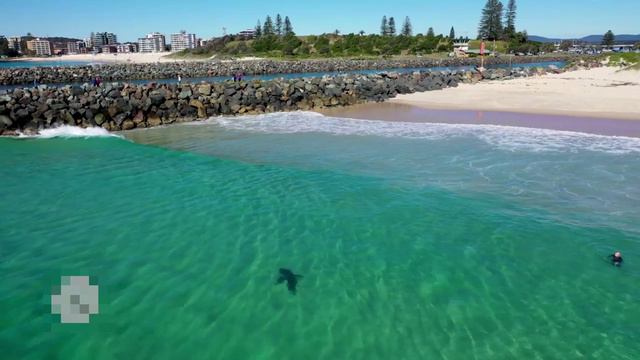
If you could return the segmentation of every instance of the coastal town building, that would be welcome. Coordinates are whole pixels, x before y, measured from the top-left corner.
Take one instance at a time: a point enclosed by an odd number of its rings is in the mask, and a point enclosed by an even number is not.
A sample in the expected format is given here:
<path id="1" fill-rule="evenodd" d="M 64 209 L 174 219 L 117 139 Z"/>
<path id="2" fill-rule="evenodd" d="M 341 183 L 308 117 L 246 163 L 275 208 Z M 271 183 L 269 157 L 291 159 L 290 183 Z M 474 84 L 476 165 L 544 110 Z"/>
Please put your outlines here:
<path id="1" fill-rule="evenodd" d="M 117 53 L 118 51 L 117 45 L 104 45 L 100 47 L 100 52 L 103 53 Z"/>
<path id="2" fill-rule="evenodd" d="M 178 33 L 171 34 L 171 51 L 174 52 L 181 51 L 187 49 L 192 49 L 197 47 L 196 36 L 195 34 L 188 34 L 184 30 Z"/>
<path id="3" fill-rule="evenodd" d="M 166 47 L 166 41 L 165 36 L 157 32 L 148 34 L 145 38 L 139 38 L 138 42 L 139 48 L 139 52 L 143 53 L 147 53 L 164 52 Z"/>
<path id="4" fill-rule="evenodd" d="M 457 57 L 462 57 L 466 56 L 469 51 L 469 42 L 461 41 L 455 41 L 453 45 L 453 54 Z"/>
<path id="5" fill-rule="evenodd" d="M 21 37 L 8 37 L 7 40 L 8 44 L 8 48 L 17 51 L 18 53 L 22 53 Z"/>
<path id="6" fill-rule="evenodd" d="M 114 33 L 102 32 L 92 32 L 90 36 L 91 47 L 100 47 L 104 45 L 113 45 L 117 44 L 117 37 Z"/>
<path id="7" fill-rule="evenodd" d="M 255 36 L 255 29 L 248 29 L 238 33 L 238 35 L 246 39 L 253 39 Z"/>
<path id="8" fill-rule="evenodd" d="M 117 52 L 120 53 L 137 53 L 139 48 L 139 47 L 137 43 L 125 43 L 123 44 L 118 44 L 117 47 Z"/>
<path id="9" fill-rule="evenodd" d="M 52 55 L 53 51 L 51 44 L 52 43 L 48 41 L 37 38 L 27 42 L 27 49 L 31 51 L 35 52 L 36 55 L 41 56 L 48 56 Z"/>
<path id="10" fill-rule="evenodd" d="M 79 52 L 79 47 L 77 43 L 75 42 L 70 42 L 68 43 L 67 44 L 67 53 L 70 54 L 78 54 Z"/>
<path id="11" fill-rule="evenodd" d="M 73 41 L 75 42 L 71 42 L 67 43 L 67 53 L 70 54 L 85 54 L 87 51 L 86 45 L 84 41 Z"/>

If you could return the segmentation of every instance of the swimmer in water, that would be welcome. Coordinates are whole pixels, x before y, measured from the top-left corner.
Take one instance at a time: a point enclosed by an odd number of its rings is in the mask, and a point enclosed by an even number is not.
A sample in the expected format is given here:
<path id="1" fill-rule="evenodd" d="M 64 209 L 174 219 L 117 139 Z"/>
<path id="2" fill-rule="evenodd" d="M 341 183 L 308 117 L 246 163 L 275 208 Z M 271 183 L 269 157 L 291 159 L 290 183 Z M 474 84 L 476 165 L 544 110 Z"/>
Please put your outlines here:
<path id="1" fill-rule="evenodd" d="M 620 266 L 622 264 L 623 260 L 622 256 L 620 251 L 616 251 L 615 253 L 609 256 L 610 259 L 612 263 L 612 265 L 616 266 Z"/>

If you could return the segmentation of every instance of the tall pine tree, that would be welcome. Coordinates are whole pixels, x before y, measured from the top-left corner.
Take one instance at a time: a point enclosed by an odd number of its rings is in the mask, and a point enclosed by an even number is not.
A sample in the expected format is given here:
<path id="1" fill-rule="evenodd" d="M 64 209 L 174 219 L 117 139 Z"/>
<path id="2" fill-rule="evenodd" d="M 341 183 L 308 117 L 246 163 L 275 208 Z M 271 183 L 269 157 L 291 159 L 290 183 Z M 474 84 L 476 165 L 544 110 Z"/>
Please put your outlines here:
<path id="1" fill-rule="evenodd" d="M 388 21 L 386 15 L 382 18 L 380 33 L 383 36 L 387 36 L 389 31 L 388 25 Z"/>
<path id="2" fill-rule="evenodd" d="M 455 30 L 453 26 L 452 26 L 450 30 L 449 39 L 453 41 L 454 39 L 455 41 Z"/>
<path id="3" fill-rule="evenodd" d="M 412 27 L 411 22 L 409 17 L 407 16 L 404 21 L 402 29 L 402 35 L 407 36 L 412 36 Z"/>
<path id="4" fill-rule="evenodd" d="M 255 37 L 258 38 L 262 36 L 262 27 L 261 22 L 259 19 L 255 28 Z"/>
<path id="5" fill-rule="evenodd" d="M 284 35 L 286 36 L 290 36 L 295 35 L 292 25 L 288 16 L 286 16 L 284 22 Z"/>
<path id="6" fill-rule="evenodd" d="M 505 14 L 505 33 L 508 37 L 512 37 L 516 32 L 515 24 L 517 9 L 516 0 L 509 0 Z"/>
<path id="7" fill-rule="evenodd" d="M 267 16 L 267 17 L 263 26 L 262 32 L 264 36 L 267 36 L 274 35 L 274 27 L 272 19 L 270 16 Z"/>
<path id="8" fill-rule="evenodd" d="M 397 35 L 396 34 L 396 28 L 394 16 L 389 18 L 388 29 L 388 35 L 393 36 Z"/>
<path id="9" fill-rule="evenodd" d="M 603 45 L 610 46 L 614 45 L 615 41 L 615 37 L 614 33 L 610 30 L 608 30 L 603 37 L 602 44 Z"/>
<path id="10" fill-rule="evenodd" d="M 491 40 L 497 40 L 501 38 L 503 31 L 502 21 L 503 17 L 503 6 L 500 0 L 488 0 L 483 10 L 478 32 L 478 36 L 480 39 Z"/>
<path id="11" fill-rule="evenodd" d="M 283 34 L 283 23 L 282 18 L 280 14 L 277 14 L 276 19 L 275 27 L 275 31 L 278 36 L 282 36 Z"/>

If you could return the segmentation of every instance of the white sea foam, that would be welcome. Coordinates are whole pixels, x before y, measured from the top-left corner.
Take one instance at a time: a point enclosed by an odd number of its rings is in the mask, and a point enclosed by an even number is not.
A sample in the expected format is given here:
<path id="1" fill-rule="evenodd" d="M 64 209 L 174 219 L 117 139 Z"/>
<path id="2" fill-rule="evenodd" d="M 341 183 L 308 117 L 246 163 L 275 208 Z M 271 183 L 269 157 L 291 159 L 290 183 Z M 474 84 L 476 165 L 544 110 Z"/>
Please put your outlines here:
<path id="1" fill-rule="evenodd" d="M 584 150 L 617 154 L 640 153 L 640 138 L 608 136 L 566 131 L 495 125 L 457 124 L 397 122 L 351 119 L 327 117 L 314 112 L 289 112 L 233 117 L 214 117 L 203 124 L 215 124 L 226 129 L 268 133 L 325 133 L 346 136 L 367 136 L 400 137 L 415 139 L 440 140 L 469 137 L 478 139 L 503 150 L 512 151 L 532 151 L 537 152 L 548 151 L 571 152 Z"/>
<path id="2" fill-rule="evenodd" d="M 20 134 L 20 137 L 25 137 L 46 139 L 53 138 L 74 138 L 79 137 L 83 138 L 96 137 L 120 137 L 117 135 L 113 134 L 102 128 L 96 127 L 84 128 L 73 126 L 64 125 L 59 127 L 40 130 L 37 135 L 28 135 Z"/>

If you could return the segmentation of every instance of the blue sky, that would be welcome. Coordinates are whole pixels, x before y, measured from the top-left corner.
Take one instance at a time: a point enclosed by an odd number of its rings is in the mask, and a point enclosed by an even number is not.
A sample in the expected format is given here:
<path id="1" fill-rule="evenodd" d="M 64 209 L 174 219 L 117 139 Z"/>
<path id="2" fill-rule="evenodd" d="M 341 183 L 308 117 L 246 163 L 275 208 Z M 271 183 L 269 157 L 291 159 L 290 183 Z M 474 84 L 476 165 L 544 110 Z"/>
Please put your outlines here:
<path id="1" fill-rule="evenodd" d="M 454 25 L 458 35 L 475 37 L 481 9 L 486 0 L 389 0 L 385 1 L 309 0 L 249 1 L 207 0 L 15 0 L 4 2 L 0 8 L 0 35 L 11 36 L 32 33 L 36 36 L 63 36 L 85 38 L 92 31 L 107 31 L 117 33 L 119 41 L 133 41 L 147 33 L 157 31 L 168 34 L 184 29 L 204 38 L 221 35 L 224 27 L 231 33 L 254 27 L 258 19 L 264 20 L 267 14 L 279 14 L 290 16 L 296 33 L 301 35 L 331 32 L 338 29 L 343 33 L 363 31 L 378 32 L 382 15 L 394 16 L 397 23 L 401 23 L 406 16 L 410 16 L 415 32 L 425 32 L 431 26 L 439 33 L 448 34 L 450 27 Z M 517 26 L 519 30 L 526 29 L 530 34 L 553 37 L 580 37 L 593 34 L 601 34 L 610 29 L 617 34 L 627 33 L 640 34 L 640 0 L 518 0 L 518 13 Z"/>

